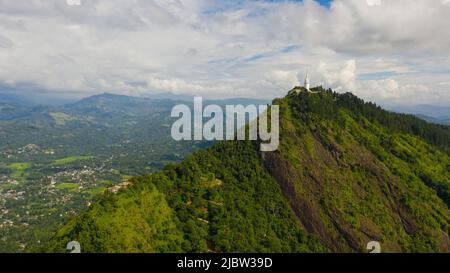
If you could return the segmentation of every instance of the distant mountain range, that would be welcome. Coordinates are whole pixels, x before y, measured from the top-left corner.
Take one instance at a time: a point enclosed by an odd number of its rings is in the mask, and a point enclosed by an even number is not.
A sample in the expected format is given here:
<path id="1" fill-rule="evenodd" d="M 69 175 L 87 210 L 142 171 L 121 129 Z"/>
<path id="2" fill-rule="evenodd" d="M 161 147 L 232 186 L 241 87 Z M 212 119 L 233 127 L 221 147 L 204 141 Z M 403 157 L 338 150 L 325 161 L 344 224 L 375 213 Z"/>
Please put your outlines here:
<path id="1" fill-rule="evenodd" d="M 28 107 L 40 105 L 44 105 L 61 106 L 76 103 L 79 99 L 59 97 L 55 97 L 48 93 L 44 93 L 40 95 L 30 96 L 26 94 L 34 94 L 30 91 L 26 92 L 20 91 L 0 86 L 0 105 L 4 108 L 0 111 L 9 112 L 18 112 L 15 114 L 20 114 L 24 109 L 20 109 L 16 107 L 12 110 L 11 106 L 24 106 Z M 441 106 L 421 104 L 421 105 L 404 106 L 399 105 L 395 106 L 391 105 L 385 106 L 387 110 L 399 113 L 413 114 L 422 119 L 432 123 L 450 125 L 450 106 Z M 194 96 L 177 94 L 167 92 L 163 93 L 149 94 L 145 96 L 137 97 L 133 97 L 136 99 L 140 99 L 144 100 L 148 99 L 159 100 L 163 100 L 167 99 L 182 102 L 192 102 Z M 214 100 L 208 100 L 212 103 L 216 103 L 221 105 L 226 104 L 265 104 L 270 102 L 269 100 L 242 98 L 230 98 L 232 99 Z M 96 97 L 99 95 L 95 95 L 91 97 Z M 115 95 L 119 97 L 122 95 Z"/>
<path id="2" fill-rule="evenodd" d="M 91 97 L 96 97 L 102 94 L 94 95 L 79 99 L 80 94 L 67 97 L 53 93 L 45 92 L 40 92 L 39 90 L 31 91 L 27 91 L 19 90 L 3 87 L 0 84 L 0 103 L 5 104 L 9 104 L 23 106 L 36 106 L 40 105 L 53 106 L 61 106 L 75 103 L 81 100 Z M 136 99 L 149 100 L 147 99 L 158 100 L 169 100 L 191 102 L 193 101 L 194 96 L 181 94 L 176 94 L 168 92 L 162 93 L 151 93 L 140 96 L 131 96 L 109 93 L 104 93 L 102 95 L 108 94 L 112 96 L 125 97 L 132 97 Z M 221 104 L 228 102 L 229 103 L 242 103 L 246 104 L 251 103 L 258 103 L 262 104 L 270 102 L 270 100 L 255 99 L 247 98 L 231 98 L 229 99 L 204 99 Z"/>
<path id="3" fill-rule="evenodd" d="M 412 114 L 417 116 L 429 122 L 440 124 L 445 124 L 450 125 L 450 106 L 446 106 L 424 105 L 416 105 L 414 106 L 391 106 L 387 107 L 387 109 L 395 112 L 402 113 Z"/>
<path id="4" fill-rule="evenodd" d="M 64 104 L 59 106 L 33 103 L 29 101 L 24 101 L 19 97 L 0 94 L 0 120 L 12 119 L 39 111 L 59 110 L 76 111 L 87 113 L 91 112 L 115 114 L 119 112 L 125 113 L 131 113 L 142 116 L 147 115 L 157 106 L 159 102 L 164 102 L 174 106 L 177 103 L 192 103 L 194 97 L 186 96 L 180 96 L 167 93 L 154 95 L 147 97 L 137 97 L 107 93 L 91 96 L 73 102 Z M 214 100 L 204 100 L 205 104 L 216 104 L 220 105 L 233 104 L 241 104 L 245 105 L 252 104 L 266 104 L 270 102 L 267 100 L 244 98 L 230 98 L 232 99 Z"/>

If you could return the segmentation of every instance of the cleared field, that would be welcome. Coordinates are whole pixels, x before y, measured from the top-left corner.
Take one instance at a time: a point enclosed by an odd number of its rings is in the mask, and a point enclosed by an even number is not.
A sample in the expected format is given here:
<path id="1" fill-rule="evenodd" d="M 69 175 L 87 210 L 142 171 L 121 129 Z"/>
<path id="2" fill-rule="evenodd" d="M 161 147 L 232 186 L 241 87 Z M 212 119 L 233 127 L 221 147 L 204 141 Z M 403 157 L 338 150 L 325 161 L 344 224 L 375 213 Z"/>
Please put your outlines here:
<path id="1" fill-rule="evenodd" d="M 60 126 L 64 126 L 65 125 L 67 121 L 71 121 L 77 118 L 71 117 L 71 116 L 61 112 L 50 112 L 49 114 L 53 119 L 55 121 L 56 125 Z"/>
<path id="2" fill-rule="evenodd" d="M 93 159 L 95 157 L 93 156 L 69 156 L 71 157 L 67 157 L 55 160 L 56 161 L 53 161 L 52 165 L 57 166 L 59 166 L 69 164 L 77 161 Z"/>
<path id="3" fill-rule="evenodd" d="M 74 190 L 78 189 L 79 185 L 75 183 L 59 183 L 61 184 L 57 184 L 55 187 L 60 190 L 65 190 L 76 191 Z"/>
<path id="4" fill-rule="evenodd" d="M 18 180 L 23 178 L 23 175 L 25 171 L 31 167 L 31 164 L 29 163 L 11 163 L 11 164 L 7 166 L 14 171 L 13 172 L 10 176 L 13 180 L 14 179 Z"/>

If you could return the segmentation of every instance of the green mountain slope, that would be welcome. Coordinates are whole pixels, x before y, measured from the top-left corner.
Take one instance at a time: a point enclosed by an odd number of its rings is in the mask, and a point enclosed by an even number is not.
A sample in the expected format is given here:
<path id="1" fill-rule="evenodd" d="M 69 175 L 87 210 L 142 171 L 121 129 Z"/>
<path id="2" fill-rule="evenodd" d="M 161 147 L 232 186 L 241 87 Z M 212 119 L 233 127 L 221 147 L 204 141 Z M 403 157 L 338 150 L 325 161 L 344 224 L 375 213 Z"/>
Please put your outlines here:
<path id="1" fill-rule="evenodd" d="M 258 155 L 255 143 L 245 142 L 220 143 L 221 144 L 197 153 L 179 165 L 169 166 L 163 172 L 133 179 L 134 186 L 115 195 L 109 194 L 105 196 L 92 208 L 71 221 L 60 230 L 52 242 L 49 251 L 63 251 L 68 240 L 78 240 L 87 252 L 120 252 L 125 249 L 110 243 L 119 239 L 132 238 L 133 234 L 144 232 L 143 227 L 148 228 L 169 242 L 176 242 L 169 248 L 157 248 L 158 242 L 149 236 L 145 242 L 125 239 L 132 244 L 125 250 L 133 252 L 140 252 L 152 249 L 159 251 L 219 252 L 253 251 L 263 252 L 276 251 L 325 251 L 324 247 L 314 238 L 302 231 L 299 224 L 284 198 L 276 181 L 265 171 Z M 121 204 L 127 203 L 147 192 L 149 187 L 156 191 L 164 192 L 165 197 L 161 204 L 168 203 L 172 210 L 166 215 L 172 215 L 178 229 L 172 232 L 162 232 L 162 226 L 156 221 L 147 221 L 145 225 L 141 225 L 140 220 L 148 209 L 140 203 L 141 210 L 129 209 L 125 206 L 126 213 L 118 217 L 118 211 L 122 210 Z M 105 217 L 120 223 L 112 234 L 110 225 L 103 225 Z M 155 210 L 152 216 L 144 216 L 145 219 L 160 217 L 160 213 Z M 180 233 L 184 240 L 175 240 Z"/>
<path id="2" fill-rule="evenodd" d="M 208 252 L 354 252 L 365 251 L 366 244 L 373 240 L 379 241 L 384 252 L 450 252 L 450 214 L 449 207 L 450 185 L 448 145 L 450 140 L 448 127 L 431 125 L 411 116 L 389 113 L 371 104 L 367 104 L 349 94 L 340 95 L 319 88 L 320 93 L 316 94 L 290 92 L 286 98 L 274 100 L 274 104 L 280 105 L 281 121 L 280 147 L 277 152 L 260 153 L 258 143 L 243 141 L 222 142 L 196 153 L 178 165 L 171 165 L 161 172 L 133 179 L 133 186 L 118 193 L 104 195 L 98 203 L 63 226 L 44 250 L 49 251 L 65 251 L 65 245 L 72 240 L 80 241 L 83 252 Z"/>
<path id="3" fill-rule="evenodd" d="M 347 251 L 362 250 L 367 242 L 374 240 L 381 241 L 384 251 L 449 251 L 449 215 L 450 177 L 449 172 L 450 160 L 447 154 L 438 150 L 417 137 L 402 133 L 392 133 L 395 129 L 388 129 L 376 121 L 370 122 L 369 118 L 350 107 L 348 95 L 334 95 L 328 91 L 315 95 L 303 93 L 299 95 L 291 94 L 288 98 L 276 101 L 281 107 L 282 138 L 279 152 L 262 154 L 266 167 L 281 185 L 284 193 L 305 229 L 319 237 L 332 251 Z M 402 121 L 403 116 L 399 114 L 395 120 L 404 128 L 408 127 L 408 122 Z M 379 109 L 379 116 L 386 114 Z"/>

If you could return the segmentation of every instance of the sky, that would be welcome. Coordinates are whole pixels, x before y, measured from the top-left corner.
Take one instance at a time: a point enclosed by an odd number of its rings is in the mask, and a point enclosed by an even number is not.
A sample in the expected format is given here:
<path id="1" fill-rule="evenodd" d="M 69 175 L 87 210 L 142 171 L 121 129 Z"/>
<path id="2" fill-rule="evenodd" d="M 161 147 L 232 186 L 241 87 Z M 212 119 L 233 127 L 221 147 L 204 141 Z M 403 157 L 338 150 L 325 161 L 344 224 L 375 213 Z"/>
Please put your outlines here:
<path id="1" fill-rule="evenodd" d="M 292 87 L 302 84 L 306 71 L 309 71 L 312 85 L 321 85 L 339 92 L 351 92 L 365 99 L 384 105 L 410 105 L 423 104 L 450 105 L 450 0 L 336 0 L 332 1 L 226 0 L 0 0 L 0 89 L 35 96 L 82 97 L 105 92 L 139 96 L 165 92 L 183 95 L 195 95 L 210 98 L 246 97 L 268 99 L 285 95 Z"/>

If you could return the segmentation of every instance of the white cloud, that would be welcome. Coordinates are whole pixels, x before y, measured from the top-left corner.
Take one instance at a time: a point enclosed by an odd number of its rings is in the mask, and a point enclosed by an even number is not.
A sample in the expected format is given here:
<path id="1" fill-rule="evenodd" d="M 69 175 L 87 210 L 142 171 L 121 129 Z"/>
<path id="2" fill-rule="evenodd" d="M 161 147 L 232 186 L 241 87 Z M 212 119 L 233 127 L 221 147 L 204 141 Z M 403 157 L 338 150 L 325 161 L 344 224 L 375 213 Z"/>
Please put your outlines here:
<path id="1" fill-rule="evenodd" d="M 0 0 L 0 85 L 11 85 L 25 83 L 55 92 L 76 91 L 86 95 L 107 91 L 121 92 L 125 94 L 142 94 L 152 92 L 169 91 L 179 94 L 194 94 L 212 97 L 266 97 L 282 96 L 289 88 L 302 82 L 304 71 L 310 70 L 313 83 L 320 84 L 342 91 L 351 91 L 365 98 L 381 102 L 416 103 L 433 102 L 450 103 L 450 86 L 440 83 L 447 82 L 450 75 L 450 6 L 448 0 L 395 0 L 335 0 L 329 9 L 309 0 L 303 3 L 251 1 L 243 2 L 192 0 L 83 0 L 80 5 L 69 6 L 65 0 L 26 0 L 20 1 Z"/>
<path id="2" fill-rule="evenodd" d="M 382 4 L 382 0 L 366 0 L 368 5 L 371 6 L 378 6 Z"/>

